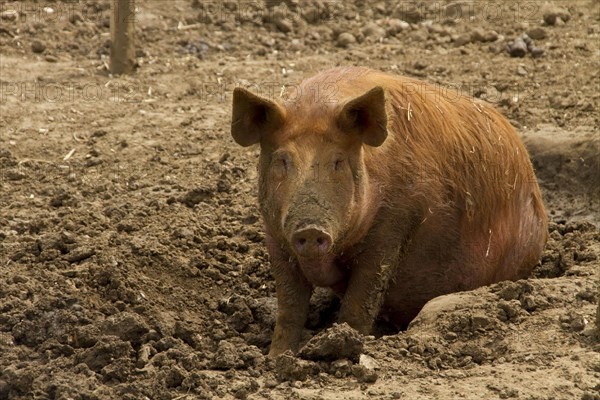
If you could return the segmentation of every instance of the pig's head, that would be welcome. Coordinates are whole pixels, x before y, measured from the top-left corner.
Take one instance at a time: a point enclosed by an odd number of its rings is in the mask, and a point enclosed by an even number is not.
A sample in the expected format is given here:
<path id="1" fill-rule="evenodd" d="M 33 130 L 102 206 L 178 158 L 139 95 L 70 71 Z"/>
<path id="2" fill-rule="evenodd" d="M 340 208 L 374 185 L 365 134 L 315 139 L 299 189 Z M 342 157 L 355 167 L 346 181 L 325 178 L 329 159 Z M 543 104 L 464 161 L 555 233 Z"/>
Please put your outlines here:
<path id="1" fill-rule="evenodd" d="M 379 147 L 387 138 L 387 116 L 384 89 L 376 87 L 358 96 L 336 103 L 318 103 L 306 101 L 277 102 L 253 94 L 241 88 L 235 89 L 233 98 L 232 136 L 237 143 L 243 146 L 259 143 L 261 147 L 259 166 L 259 203 L 268 233 L 292 255 L 296 258 L 304 274 L 311 283 L 320 286 L 332 286 L 342 278 L 343 272 L 334 264 L 334 259 L 350 242 L 358 240 L 369 213 L 369 178 L 364 159 L 365 146 Z"/>

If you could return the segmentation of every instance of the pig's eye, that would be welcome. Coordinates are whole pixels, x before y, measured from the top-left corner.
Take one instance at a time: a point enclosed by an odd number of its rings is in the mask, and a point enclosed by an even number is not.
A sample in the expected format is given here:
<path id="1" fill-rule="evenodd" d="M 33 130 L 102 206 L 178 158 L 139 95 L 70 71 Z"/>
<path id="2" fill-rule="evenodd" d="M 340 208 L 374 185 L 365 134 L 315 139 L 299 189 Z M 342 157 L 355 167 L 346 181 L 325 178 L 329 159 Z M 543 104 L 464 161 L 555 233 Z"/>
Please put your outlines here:
<path id="1" fill-rule="evenodd" d="M 277 156 L 273 159 L 272 169 L 276 177 L 280 179 L 285 177 L 291 169 L 292 165 L 291 158 L 286 154 L 282 154 Z"/>
<path id="2" fill-rule="evenodd" d="M 289 169 L 289 163 L 287 159 L 285 158 L 281 158 L 279 161 L 282 168 L 286 171 Z"/>
<path id="3" fill-rule="evenodd" d="M 276 159 L 275 166 L 285 172 L 286 172 L 289 170 L 290 166 L 290 160 L 286 157 L 280 157 Z"/>
<path id="4" fill-rule="evenodd" d="M 334 161 L 334 170 L 337 171 L 341 170 L 343 168 L 345 161 L 345 159 L 341 158 L 339 158 Z"/>

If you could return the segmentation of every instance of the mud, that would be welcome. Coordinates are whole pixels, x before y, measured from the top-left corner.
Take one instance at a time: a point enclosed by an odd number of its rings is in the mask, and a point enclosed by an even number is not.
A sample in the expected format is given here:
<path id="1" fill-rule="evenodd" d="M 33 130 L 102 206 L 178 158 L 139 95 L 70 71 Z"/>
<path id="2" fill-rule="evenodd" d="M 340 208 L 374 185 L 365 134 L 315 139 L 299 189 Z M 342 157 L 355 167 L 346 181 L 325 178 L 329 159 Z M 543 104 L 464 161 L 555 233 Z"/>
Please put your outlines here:
<path id="1" fill-rule="evenodd" d="M 553 2 L 559 8 L 542 9 L 542 2 L 434 2 L 423 7 L 420 2 L 281 2 L 204 2 L 182 0 L 139 2 L 135 16 L 139 41 L 137 74 L 118 78 L 107 74 L 110 2 L 0 2 L 0 399 L 290 399 L 433 399 L 600 399 L 599 335 L 596 331 L 600 265 L 599 120 L 599 4 L 593 1 Z M 318 356 L 267 358 L 277 304 L 256 201 L 257 148 L 239 149 L 229 135 L 231 92 L 236 84 L 278 96 L 282 85 L 292 85 L 322 69 L 340 64 L 362 65 L 424 79 L 441 87 L 452 86 L 494 103 L 519 130 L 531 152 L 551 221 L 549 242 L 531 278 L 442 297 L 430 302 L 406 332 L 395 333 L 380 320 L 374 336 L 356 336 L 333 324 L 340 302 L 320 290 L 314 297 L 304 339 Z M 526 33 L 544 53 L 511 57 L 506 45 Z M 353 338 L 353 351 L 342 355 L 335 350 L 345 338 Z"/>

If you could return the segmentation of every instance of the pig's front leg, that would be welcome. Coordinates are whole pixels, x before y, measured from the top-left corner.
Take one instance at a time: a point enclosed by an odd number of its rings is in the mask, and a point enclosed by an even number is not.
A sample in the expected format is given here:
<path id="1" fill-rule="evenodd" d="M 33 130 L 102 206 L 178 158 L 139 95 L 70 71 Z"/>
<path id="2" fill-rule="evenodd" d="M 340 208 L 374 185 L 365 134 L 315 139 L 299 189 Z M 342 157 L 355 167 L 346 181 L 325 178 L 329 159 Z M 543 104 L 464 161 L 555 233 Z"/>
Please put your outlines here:
<path id="1" fill-rule="evenodd" d="M 338 322 L 346 322 L 353 328 L 363 334 L 369 334 L 374 321 L 378 315 L 383 304 L 389 285 L 395 274 L 395 266 L 392 261 L 385 258 L 381 258 L 378 260 L 371 260 L 366 263 L 360 263 L 351 274 L 346 291 L 343 298 L 339 315 Z"/>
<path id="2" fill-rule="evenodd" d="M 278 305 L 276 323 L 269 353 L 270 358 L 289 350 L 297 352 L 307 318 L 312 288 L 310 284 L 301 273 L 294 261 L 290 261 L 290 257 L 276 245 L 272 244 L 268 245 L 271 258 L 271 269 L 275 280 Z"/>
<path id="3" fill-rule="evenodd" d="M 410 238 L 415 230 L 411 230 L 403 235 L 404 239 L 394 246 L 387 246 L 383 248 L 376 246 L 371 246 L 358 256 L 355 264 L 352 268 L 347 288 L 343 298 L 339 315 L 338 322 L 346 322 L 353 328 L 363 334 L 369 334 L 373 324 L 381 309 L 391 282 L 396 278 L 398 268 L 410 246 Z M 378 241 L 372 240 L 376 243 L 386 243 L 382 240 Z M 370 244 L 372 241 L 367 240 Z"/>

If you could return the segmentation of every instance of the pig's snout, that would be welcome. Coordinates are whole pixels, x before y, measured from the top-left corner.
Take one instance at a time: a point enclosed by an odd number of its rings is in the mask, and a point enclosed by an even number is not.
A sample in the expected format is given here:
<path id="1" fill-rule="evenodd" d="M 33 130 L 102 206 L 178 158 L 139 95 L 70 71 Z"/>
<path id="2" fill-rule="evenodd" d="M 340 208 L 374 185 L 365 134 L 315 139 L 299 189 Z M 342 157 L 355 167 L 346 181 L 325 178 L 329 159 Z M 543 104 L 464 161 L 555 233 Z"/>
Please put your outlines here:
<path id="1" fill-rule="evenodd" d="M 294 232 L 291 238 L 291 242 L 297 255 L 304 258 L 317 258 L 323 256 L 328 253 L 331 248 L 332 242 L 331 235 L 321 228 L 314 226 L 310 226 L 298 230 Z"/>

